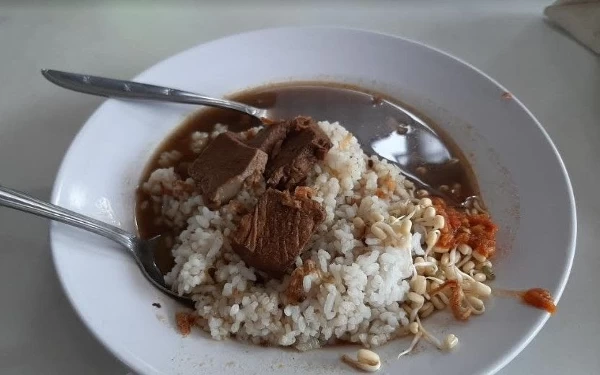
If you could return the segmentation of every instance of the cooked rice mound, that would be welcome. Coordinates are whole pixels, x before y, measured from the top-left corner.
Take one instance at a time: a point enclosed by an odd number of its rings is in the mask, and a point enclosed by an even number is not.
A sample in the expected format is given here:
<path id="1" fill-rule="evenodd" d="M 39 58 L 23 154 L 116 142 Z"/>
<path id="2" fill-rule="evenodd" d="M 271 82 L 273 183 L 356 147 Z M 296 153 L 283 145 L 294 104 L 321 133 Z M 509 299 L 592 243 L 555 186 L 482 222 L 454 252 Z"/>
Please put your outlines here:
<path id="1" fill-rule="evenodd" d="M 492 265 L 484 256 L 471 257 L 472 250 L 466 245 L 444 250 L 434 248 L 445 224 L 429 198 L 415 198 L 414 184 L 404 179 L 397 167 L 375 156 L 366 156 L 356 138 L 338 123 L 319 122 L 319 126 L 329 137 L 333 145 L 323 162 L 315 165 L 306 183 L 314 200 L 322 204 L 327 216 L 295 264 L 281 280 L 271 279 L 245 264 L 231 248 L 229 240 L 243 214 L 250 210 L 264 191 L 264 185 L 244 188 L 232 201 L 213 212 L 203 205 L 202 197 L 195 192 L 192 179 L 181 180 L 172 166 L 178 159 L 178 154 L 166 153 L 160 158 L 162 168 L 155 170 L 141 188 L 152 197 L 148 203 L 161 223 L 181 232 L 173 243 L 174 268 L 166 276 L 167 283 L 180 294 L 192 294 L 198 318 L 195 323 L 216 339 L 232 337 L 258 344 L 290 346 L 304 351 L 340 341 L 358 343 L 366 347 L 378 346 L 395 337 L 409 333 L 409 323 L 415 322 L 417 311 L 422 318 L 450 303 L 451 291 L 432 299 L 428 292 L 450 279 L 485 281 L 481 269 Z M 193 133 L 189 147 L 199 153 L 208 141 L 227 128 L 219 125 L 213 133 Z M 252 137 L 259 129 L 255 128 L 243 133 L 242 137 Z M 451 268 L 438 267 L 444 257 Z M 415 302 L 414 292 L 426 298 Z M 444 274 L 444 269 L 452 269 L 453 275 Z M 468 263 L 468 271 L 457 269 Z"/>

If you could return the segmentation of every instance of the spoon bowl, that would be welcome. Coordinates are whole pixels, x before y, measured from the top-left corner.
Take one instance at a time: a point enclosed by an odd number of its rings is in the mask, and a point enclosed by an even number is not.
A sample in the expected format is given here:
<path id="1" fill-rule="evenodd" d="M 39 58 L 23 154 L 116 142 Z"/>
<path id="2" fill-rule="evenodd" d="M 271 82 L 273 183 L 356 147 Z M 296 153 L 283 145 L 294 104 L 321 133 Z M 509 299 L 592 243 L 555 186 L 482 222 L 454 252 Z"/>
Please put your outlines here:
<path id="1" fill-rule="evenodd" d="M 21 192 L 0 186 L 0 205 L 15 209 L 60 222 L 103 236 L 122 245 L 132 255 L 143 274 L 153 285 L 164 293 L 188 305 L 192 302 L 190 298 L 181 296 L 170 290 L 166 284 L 163 276 L 156 264 L 154 256 L 154 250 L 160 243 L 162 237 L 158 236 L 145 240 L 114 226 L 61 207 L 40 200 Z"/>

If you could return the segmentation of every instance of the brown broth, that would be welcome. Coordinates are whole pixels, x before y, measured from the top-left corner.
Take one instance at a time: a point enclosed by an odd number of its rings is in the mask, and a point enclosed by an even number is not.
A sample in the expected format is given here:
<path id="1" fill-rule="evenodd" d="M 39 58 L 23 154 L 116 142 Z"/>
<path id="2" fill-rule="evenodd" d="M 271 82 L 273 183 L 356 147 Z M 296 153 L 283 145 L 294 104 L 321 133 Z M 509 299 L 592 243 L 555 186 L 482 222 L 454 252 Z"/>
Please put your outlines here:
<path id="1" fill-rule="evenodd" d="M 253 89 L 232 95 L 229 99 L 262 108 L 270 108 L 276 103 L 283 106 L 288 103 L 300 108 L 308 108 L 326 106 L 349 109 L 348 119 L 326 119 L 332 121 L 338 121 L 343 125 L 345 120 L 360 121 L 361 113 L 375 110 L 382 100 L 400 104 L 398 100 L 357 87 L 333 83 L 315 82 L 297 82 L 293 83 L 271 85 Z M 187 166 L 197 157 L 190 148 L 190 137 L 195 131 L 211 132 L 217 123 L 228 125 L 228 130 L 236 132 L 246 130 L 253 126 L 259 125 L 258 121 L 249 116 L 234 111 L 211 108 L 207 108 L 194 113 L 181 124 L 159 145 L 145 168 L 140 184 L 147 180 L 152 172 L 160 167 L 158 163 L 159 157 L 165 151 L 177 150 L 183 155 L 174 170 L 184 179 L 188 178 Z M 466 158 L 454 141 L 438 127 L 434 127 L 435 131 L 444 144 L 461 163 L 457 168 L 451 169 L 428 165 L 429 173 L 440 176 L 440 181 L 454 181 L 463 187 L 459 199 L 471 195 L 479 195 L 477 183 L 471 168 Z M 165 226 L 155 224 L 155 217 L 151 209 L 143 209 L 141 203 L 149 199 L 148 195 L 138 188 L 135 215 L 139 235 L 143 238 L 149 238 L 161 234 L 171 241 L 180 234 Z M 165 273 L 171 269 L 174 263 L 170 251 L 170 243 L 166 243 L 163 247 L 159 248 L 155 254 L 159 268 Z M 382 139 L 399 129 L 388 129 L 386 134 L 381 134 Z M 419 150 L 409 148 L 408 153 L 418 154 Z M 401 103 L 402 108 L 411 108 Z M 420 115 L 431 125 L 431 121 Z M 370 96 L 364 97 L 365 92 Z M 368 118 L 366 113 L 364 122 Z"/>

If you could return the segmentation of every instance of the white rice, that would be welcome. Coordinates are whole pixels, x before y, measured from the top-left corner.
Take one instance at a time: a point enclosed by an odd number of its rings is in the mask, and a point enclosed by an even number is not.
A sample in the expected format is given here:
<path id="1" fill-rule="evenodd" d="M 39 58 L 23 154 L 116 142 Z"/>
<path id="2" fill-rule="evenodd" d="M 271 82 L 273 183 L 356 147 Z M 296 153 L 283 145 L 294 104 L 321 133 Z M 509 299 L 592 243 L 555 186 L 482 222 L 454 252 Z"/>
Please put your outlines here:
<path id="1" fill-rule="evenodd" d="M 151 205 L 164 223 L 181 232 L 172 251 L 175 258 L 175 266 L 165 279 L 179 294 L 192 293 L 200 326 L 217 339 L 224 339 L 232 336 L 255 343 L 289 346 L 302 350 L 313 349 L 338 340 L 360 343 L 367 347 L 378 346 L 399 335 L 405 334 L 409 320 L 402 306 L 410 289 L 406 279 L 414 275 L 413 256 L 424 254 L 424 237 L 433 228 L 425 221 L 419 219 L 420 213 L 411 183 L 404 180 L 397 167 L 375 157 L 366 156 L 353 136 L 337 123 L 319 122 L 320 126 L 334 144 L 324 161 L 315 166 L 306 183 L 317 192 L 313 199 L 321 203 L 326 212 L 326 219 L 313 236 L 306 251 L 296 260 L 296 267 L 303 267 L 310 259 L 316 266 L 315 270 L 303 276 L 299 285 L 307 298 L 296 304 L 289 302 L 286 292 L 292 276 L 259 284 L 260 273 L 247 266 L 231 249 L 229 237 L 241 219 L 236 207 L 252 208 L 264 187 L 255 191 L 243 190 L 233 201 L 214 212 L 205 207 L 200 196 L 188 192 L 180 186 L 193 186 L 193 180 L 179 181 L 172 168 L 156 169 L 142 188 L 152 196 Z M 213 134 L 193 133 L 190 146 L 194 152 L 199 152 L 209 140 L 227 128 L 219 126 Z M 398 234 L 397 218 L 416 209 L 412 219 L 412 233 Z M 171 163 L 177 154 L 170 153 L 160 159 Z M 394 228 L 395 234 L 386 233 L 387 228 Z"/>

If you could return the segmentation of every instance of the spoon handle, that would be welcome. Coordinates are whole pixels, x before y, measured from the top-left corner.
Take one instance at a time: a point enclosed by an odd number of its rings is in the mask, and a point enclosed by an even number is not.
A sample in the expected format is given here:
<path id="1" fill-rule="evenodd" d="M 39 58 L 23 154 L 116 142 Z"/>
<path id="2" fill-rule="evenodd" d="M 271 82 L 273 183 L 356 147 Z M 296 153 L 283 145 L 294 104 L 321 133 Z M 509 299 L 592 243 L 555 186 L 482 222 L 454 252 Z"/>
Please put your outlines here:
<path id="1" fill-rule="evenodd" d="M 84 74 L 80 74 L 65 72 L 54 70 L 42 69 L 42 75 L 51 82 L 64 88 L 83 93 L 99 96 L 132 99 L 149 100 L 190 104 L 203 105 L 220 108 L 233 110 L 244 113 L 257 118 L 267 117 L 266 110 L 228 100 L 210 97 L 180 90 L 130 81 L 120 80 Z"/>
<path id="2" fill-rule="evenodd" d="M 92 232 L 117 242 L 130 249 L 136 240 L 135 236 L 119 228 L 95 219 L 87 217 L 75 212 L 37 199 L 24 193 L 0 186 L 0 205 L 26 212 L 60 222 Z"/>

